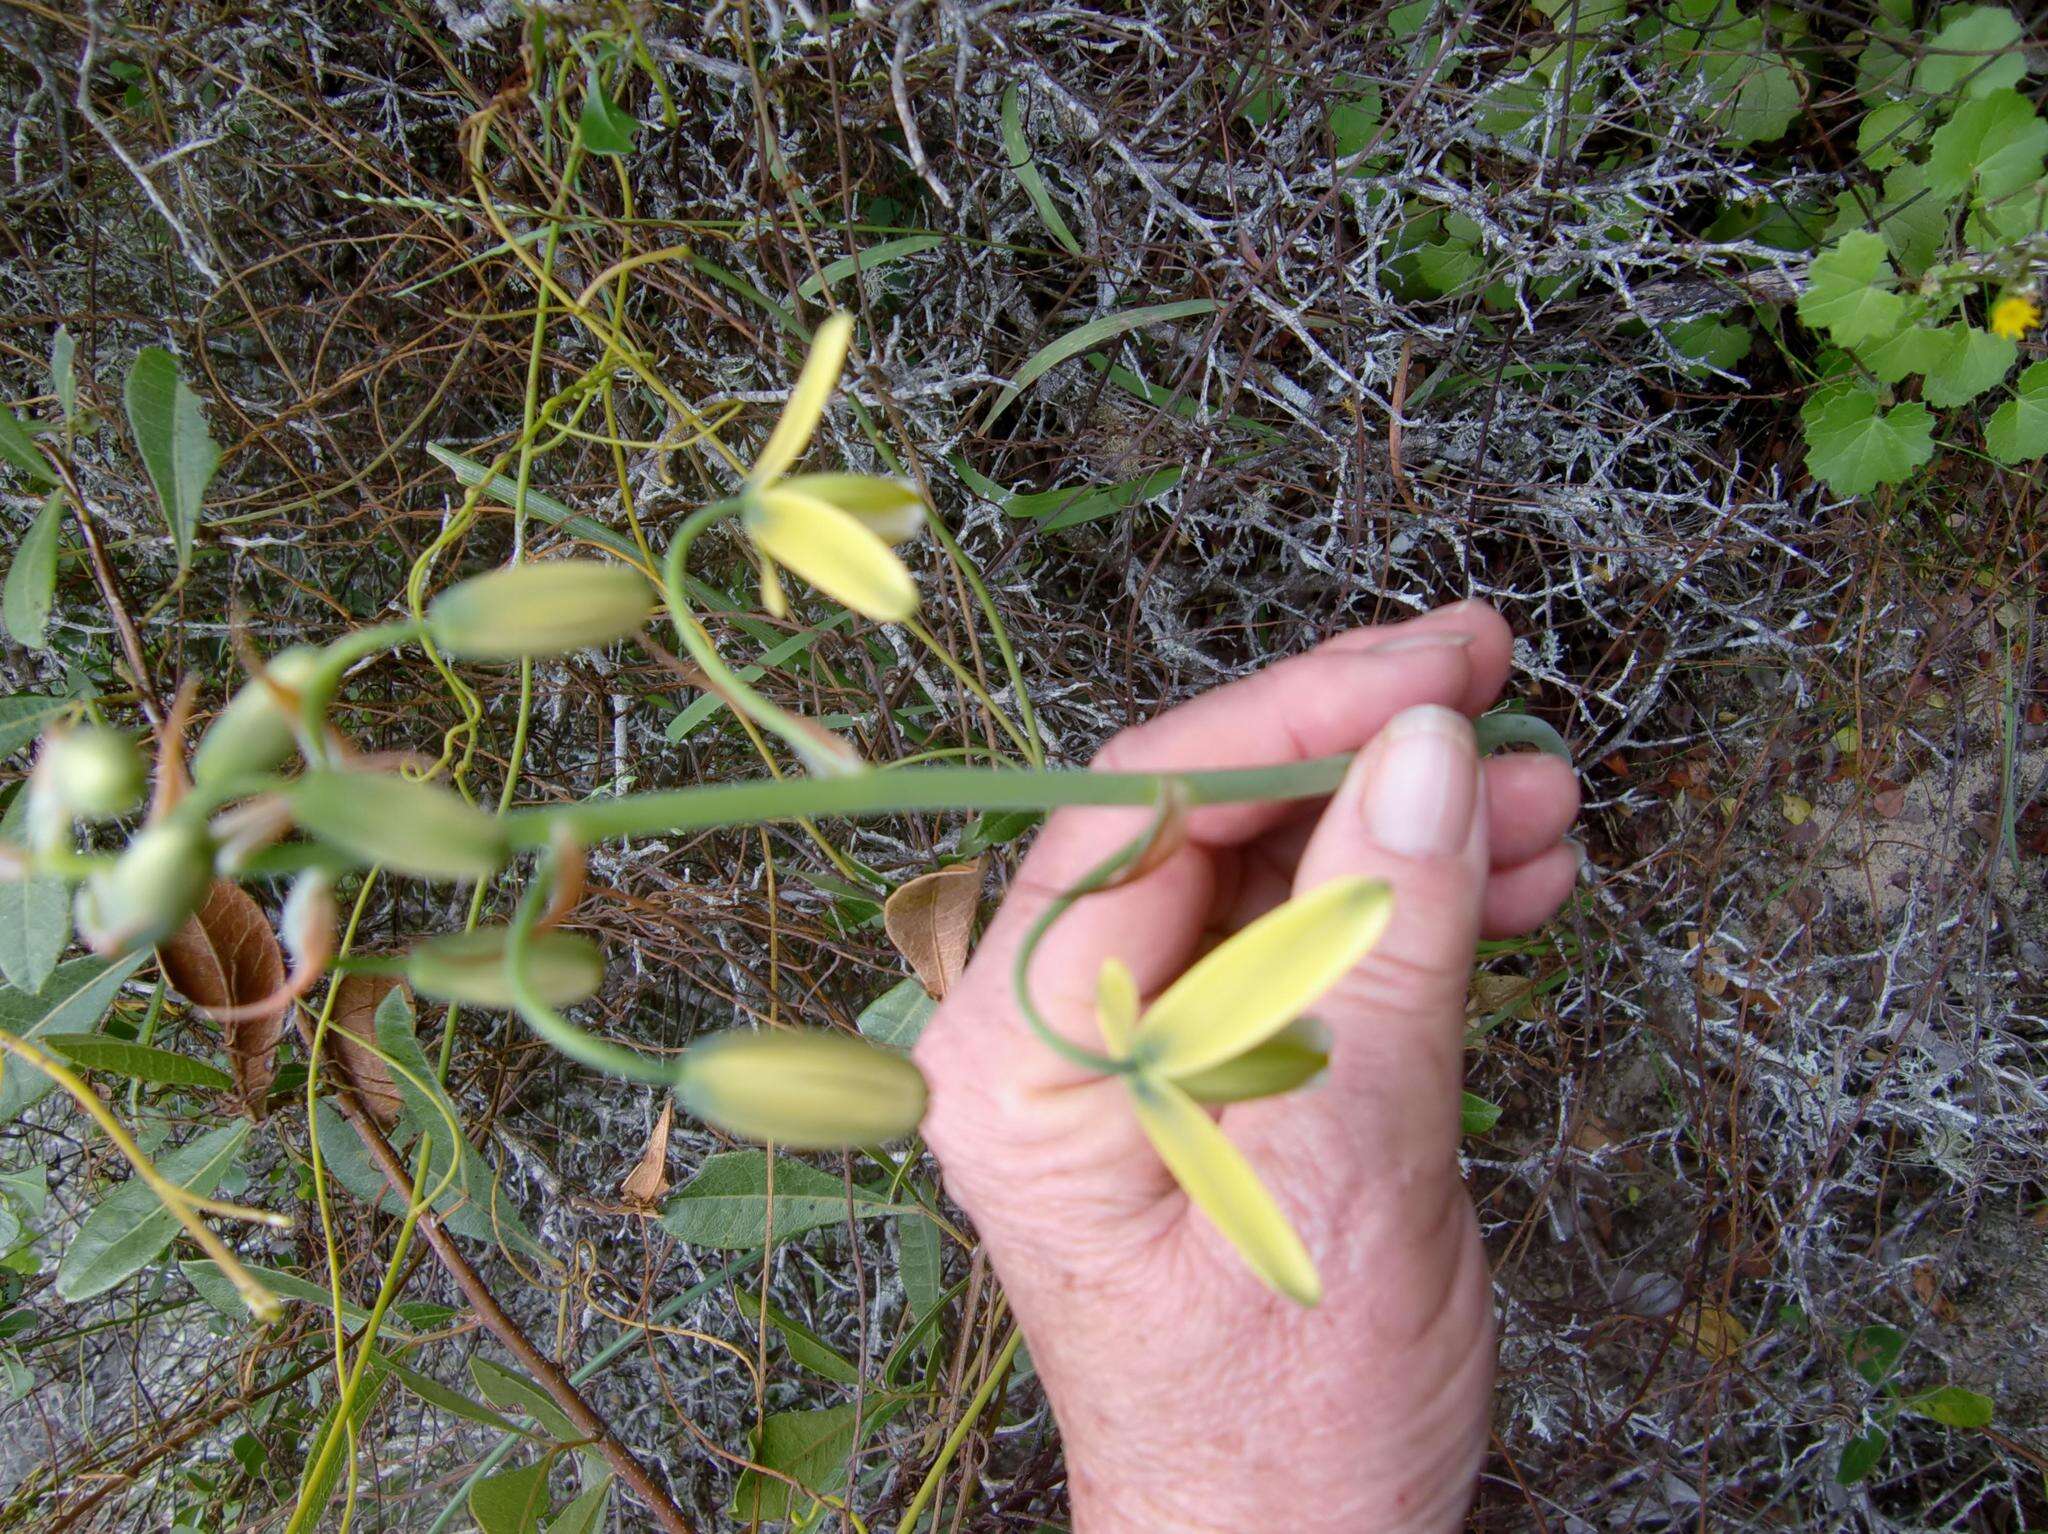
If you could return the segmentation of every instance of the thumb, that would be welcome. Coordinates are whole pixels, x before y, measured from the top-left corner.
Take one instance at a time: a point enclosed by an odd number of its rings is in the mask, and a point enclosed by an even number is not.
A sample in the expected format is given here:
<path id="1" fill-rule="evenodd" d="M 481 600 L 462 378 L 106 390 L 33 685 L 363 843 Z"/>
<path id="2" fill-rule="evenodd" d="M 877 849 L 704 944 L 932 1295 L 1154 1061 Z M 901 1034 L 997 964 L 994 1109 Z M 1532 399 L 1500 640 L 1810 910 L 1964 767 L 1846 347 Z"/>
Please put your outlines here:
<path id="1" fill-rule="evenodd" d="M 1310 1010 L 1333 1035 L 1328 1079 L 1302 1096 L 1247 1103 L 1226 1116 L 1232 1130 L 1263 1141 L 1273 1157 L 1324 1177 L 1342 1167 L 1437 1200 L 1456 1173 L 1465 1002 L 1479 933 L 1489 863 L 1485 800 L 1473 727 L 1464 714 L 1427 704 L 1397 713 L 1359 757 L 1320 818 L 1296 869 L 1296 895 L 1344 875 L 1380 878 L 1392 886 L 1395 907 L 1387 929 L 1371 953 Z"/>

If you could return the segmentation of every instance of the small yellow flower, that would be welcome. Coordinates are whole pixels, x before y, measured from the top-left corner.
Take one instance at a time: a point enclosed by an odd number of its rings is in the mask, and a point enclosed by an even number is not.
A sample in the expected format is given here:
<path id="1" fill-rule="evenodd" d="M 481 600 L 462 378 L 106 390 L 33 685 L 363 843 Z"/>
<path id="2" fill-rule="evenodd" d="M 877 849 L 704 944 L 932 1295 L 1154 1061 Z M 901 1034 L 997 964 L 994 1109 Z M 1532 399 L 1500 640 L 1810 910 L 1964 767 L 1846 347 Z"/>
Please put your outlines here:
<path id="1" fill-rule="evenodd" d="M 1126 1077 L 1140 1126 L 1182 1188 L 1269 1287 L 1305 1306 L 1318 1303 L 1322 1288 L 1310 1255 L 1253 1170 L 1197 1100 L 1196 1084 L 1225 1066 L 1280 1043 L 1291 1058 L 1320 1055 L 1285 1037 L 1307 1007 L 1360 961 L 1380 938 L 1393 911 L 1391 892 L 1382 881 L 1348 876 L 1288 901 L 1219 945 L 1143 1009 L 1130 970 L 1111 958 L 1097 976 L 1097 1021 L 1109 1052 L 1132 1066 Z M 1282 1070 L 1279 1080 L 1297 1081 L 1314 1072 Z"/>
<path id="2" fill-rule="evenodd" d="M 2043 309 L 2032 297 L 2019 293 L 2008 293 L 1997 300 L 1991 307 L 1988 327 L 1995 336 L 2015 340 L 2022 339 L 2028 331 L 2042 323 Z"/>
<path id="3" fill-rule="evenodd" d="M 852 332 L 852 317 L 839 312 L 822 323 L 784 411 L 748 475 L 741 521 L 762 559 L 763 603 L 779 617 L 785 610 L 777 568 L 783 565 L 848 607 L 876 621 L 903 621 L 915 612 L 919 595 L 912 576 L 889 547 L 914 535 L 923 526 L 924 506 L 914 489 L 888 478 L 840 473 L 785 475 L 809 444 L 843 368 Z"/>

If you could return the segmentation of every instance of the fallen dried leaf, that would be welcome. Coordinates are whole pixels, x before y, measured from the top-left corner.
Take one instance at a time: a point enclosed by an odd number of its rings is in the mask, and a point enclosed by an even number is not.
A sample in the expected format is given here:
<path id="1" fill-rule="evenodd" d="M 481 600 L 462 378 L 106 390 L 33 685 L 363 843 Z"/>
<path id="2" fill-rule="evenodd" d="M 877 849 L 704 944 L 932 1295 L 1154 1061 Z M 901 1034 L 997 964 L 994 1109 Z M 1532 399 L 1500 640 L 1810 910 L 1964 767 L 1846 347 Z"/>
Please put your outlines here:
<path id="1" fill-rule="evenodd" d="M 292 1003 L 285 992 L 287 973 L 281 946 L 262 910 L 250 896 L 233 882 L 215 881 L 199 910 L 158 948 L 158 959 L 168 983 L 197 1007 L 210 1012 L 251 1006 L 275 995 L 281 998 L 275 1007 L 235 1017 L 221 1026 L 239 1100 L 252 1119 L 263 1118 L 285 1017 Z"/>
<path id="2" fill-rule="evenodd" d="M 1697 1301 L 1684 1308 L 1676 1322 L 1678 1340 L 1711 1362 L 1722 1362 L 1737 1355 L 1750 1338 L 1749 1328 L 1738 1318 L 1720 1307 Z"/>
<path id="3" fill-rule="evenodd" d="M 638 1163 L 623 1181 L 621 1191 L 624 1201 L 639 1206 L 651 1206 L 662 1198 L 670 1185 L 666 1170 L 673 1111 L 673 1099 L 666 1100 Z"/>
<path id="4" fill-rule="evenodd" d="M 927 992 L 941 1001 L 964 969 L 982 886 L 984 860 L 979 857 L 916 877 L 889 895 L 884 908 L 884 924 L 891 942 L 910 963 Z"/>
<path id="5" fill-rule="evenodd" d="M 385 1128 L 396 1122 L 403 1102 L 393 1074 L 380 1055 L 368 1046 L 376 1039 L 375 1017 L 379 1007 L 393 990 L 405 987 L 399 976 L 356 972 L 340 976 L 323 1044 L 323 1065 L 352 1088 L 365 1109 Z"/>

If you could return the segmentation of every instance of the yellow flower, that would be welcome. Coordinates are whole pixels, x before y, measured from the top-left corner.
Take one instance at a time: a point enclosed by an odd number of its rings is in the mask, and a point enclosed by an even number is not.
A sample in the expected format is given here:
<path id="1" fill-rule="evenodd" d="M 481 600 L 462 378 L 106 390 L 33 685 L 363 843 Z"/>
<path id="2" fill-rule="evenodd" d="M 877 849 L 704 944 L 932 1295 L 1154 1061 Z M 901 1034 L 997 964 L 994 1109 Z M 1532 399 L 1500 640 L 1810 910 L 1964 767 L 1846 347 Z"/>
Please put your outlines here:
<path id="1" fill-rule="evenodd" d="M 914 489 L 891 479 L 842 473 L 785 475 L 809 444 L 842 371 L 852 332 L 852 317 L 839 312 L 822 323 L 784 411 L 750 471 L 743 495 L 742 523 L 763 561 L 763 603 L 778 617 L 786 610 L 776 569 L 783 565 L 856 612 L 878 621 L 903 621 L 915 612 L 919 596 L 912 576 L 888 546 L 913 536 L 923 524 L 924 506 Z"/>
<path id="2" fill-rule="evenodd" d="M 1991 307 L 1988 327 L 1995 336 L 2015 340 L 2022 339 L 2027 331 L 2039 325 L 2043 317 L 2043 309 L 2032 297 L 2018 293 L 2008 293 L 1997 300 Z"/>
<path id="3" fill-rule="evenodd" d="M 1196 1082 L 1218 1080 L 1220 1068 L 1277 1047 L 1281 1061 L 1309 1057 L 1310 1069 L 1247 1070 L 1246 1077 L 1296 1084 L 1320 1067 L 1321 1051 L 1304 1048 L 1295 1025 L 1304 1010 L 1363 958 L 1383 933 L 1392 911 L 1391 890 L 1381 881 L 1351 876 L 1331 881 L 1280 906 L 1219 945 L 1143 1009 L 1130 971 L 1117 960 L 1106 961 L 1097 979 L 1097 1021 L 1109 1052 L 1132 1067 L 1126 1075 L 1140 1126 L 1182 1188 L 1269 1287 L 1304 1305 L 1317 1304 L 1322 1290 L 1313 1260 L 1253 1170 L 1197 1100 Z"/>

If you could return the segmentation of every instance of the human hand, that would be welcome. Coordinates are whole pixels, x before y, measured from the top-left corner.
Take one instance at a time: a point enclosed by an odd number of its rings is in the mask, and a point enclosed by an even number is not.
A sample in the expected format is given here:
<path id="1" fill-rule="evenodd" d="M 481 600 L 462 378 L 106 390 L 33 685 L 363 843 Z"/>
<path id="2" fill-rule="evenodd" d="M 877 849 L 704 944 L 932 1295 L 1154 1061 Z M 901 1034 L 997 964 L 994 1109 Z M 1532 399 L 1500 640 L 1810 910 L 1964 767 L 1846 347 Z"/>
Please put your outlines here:
<path id="1" fill-rule="evenodd" d="M 1050 818 L 966 972 L 933 1018 L 916 1053 L 933 1091 L 925 1128 L 953 1196 L 974 1219 L 1025 1333 L 1063 1433 L 1075 1525 L 1080 1534 L 1422 1530 L 1455 1528 L 1469 1500 L 1486 1440 L 1494 1346 L 1487 1265 L 1457 1167 L 1464 1003 L 1477 938 L 1528 932 L 1553 916 L 1574 883 L 1579 852 L 1563 839 L 1579 807 L 1576 777 L 1555 757 L 1517 755 L 1479 762 L 1467 718 L 1492 704 L 1508 677 L 1509 629 L 1488 606 L 1466 602 L 1393 627 L 1350 632 L 1116 736 L 1094 761 L 1101 770 L 1165 771 L 1264 766 L 1358 749 L 1344 783 L 1325 803 L 1215 805 L 1189 813 L 1186 843 L 1137 880 L 1086 898 L 1051 929 L 1032 960 L 1032 994 L 1053 1030 L 1099 1050 L 1094 988 L 1104 960 L 1121 959 L 1150 998 L 1217 941 L 1290 897 L 1344 875 L 1384 879 L 1394 890 L 1394 916 L 1374 951 L 1311 1009 L 1334 1037 L 1328 1074 L 1308 1091 L 1229 1106 L 1219 1120 L 1301 1235 L 1323 1279 L 1323 1302 L 1307 1310 L 1269 1291 L 1180 1189 L 1138 1127 L 1123 1085 L 1060 1058 L 1030 1033 L 1011 992 L 1011 964 L 1036 916 L 1147 823 L 1147 811 L 1069 808 Z"/>

